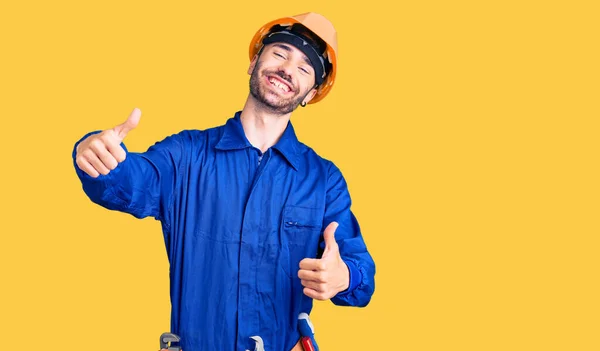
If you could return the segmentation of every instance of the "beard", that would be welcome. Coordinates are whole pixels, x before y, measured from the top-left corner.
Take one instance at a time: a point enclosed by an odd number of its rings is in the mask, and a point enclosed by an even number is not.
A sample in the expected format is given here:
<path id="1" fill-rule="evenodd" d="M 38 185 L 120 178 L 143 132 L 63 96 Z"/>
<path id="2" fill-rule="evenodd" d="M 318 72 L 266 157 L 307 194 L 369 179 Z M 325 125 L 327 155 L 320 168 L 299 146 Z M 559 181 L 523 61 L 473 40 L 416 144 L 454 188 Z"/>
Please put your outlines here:
<path id="1" fill-rule="evenodd" d="M 288 83 L 293 87 L 290 77 L 280 71 L 261 72 L 260 67 L 262 62 L 258 61 L 252 72 L 250 80 L 250 93 L 260 104 L 267 108 L 270 112 L 283 115 L 293 112 L 308 94 L 310 90 L 302 94 L 298 92 L 290 97 L 284 98 L 266 90 L 263 83 L 268 75 L 277 76 Z"/>

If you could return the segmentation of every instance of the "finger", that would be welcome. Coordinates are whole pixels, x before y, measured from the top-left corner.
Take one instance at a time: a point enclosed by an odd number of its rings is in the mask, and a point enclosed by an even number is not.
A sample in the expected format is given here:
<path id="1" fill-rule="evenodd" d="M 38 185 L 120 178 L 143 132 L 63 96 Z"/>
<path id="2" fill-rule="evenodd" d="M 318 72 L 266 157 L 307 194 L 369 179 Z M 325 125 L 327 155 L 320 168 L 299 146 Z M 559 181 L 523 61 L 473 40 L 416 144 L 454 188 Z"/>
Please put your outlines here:
<path id="1" fill-rule="evenodd" d="M 81 156 L 76 158 L 76 162 L 79 168 L 87 174 L 92 177 L 95 178 L 99 176 L 99 174 L 94 168 L 84 157 Z"/>
<path id="2" fill-rule="evenodd" d="M 108 151 L 118 163 L 119 163 L 123 162 L 126 158 L 126 153 L 122 146 L 117 142 L 106 142 L 105 144 Z"/>
<path id="3" fill-rule="evenodd" d="M 340 225 L 336 222 L 331 222 L 326 228 L 323 234 L 325 245 L 325 252 L 328 252 L 334 250 L 338 248 L 337 242 L 335 240 L 335 232 L 337 228 Z"/>
<path id="4" fill-rule="evenodd" d="M 301 284 L 305 287 L 313 290 L 317 292 L 322 293 L 326 292 L 328 286 L 324 283 L 318 283 L 313 281 L 307 280 L 301 280 Z"/>
<path id="5" fill-rule="evenodd" d="M 112 170 L 116 168 L 118 164 L 117 160 L 113 156 L 107 149 L 105 144 L 101 139 L 96 139 L 90 144 L 90 148 L 108 169 Z"/>
<path id="6" fill-rule="evenodd" d="M 110 171 L 102 162 L 94 152 L 90 149 L 89 149 L 84 152 L 83 152 L 82 156 L 90 163 L 95 170 L 101 174 L 105 175 L 109 173 Z"/>
<path id="7" fill-rule="evenodd" d="M 307 270 L 299 270 L 298 273 L 298 277 L 302 280 L 306 280 L 313 281 L 318 283 L 322 283 L 326 282 L 325 276 L 322 272 L 316 271 L 318 272 Z"/>
<path id="8" fill-rule="evenodd" d="M 123 123 L 113 128 L 118 135 L 121 140 L 122 141 L 132 129 L 136 128 L 139 122 L 141 116 L 141 112 L 138 108 L 134 108 L 134 109 L 129 116 L 127 120 Z"/>
<path id="9" fill-rule="evenodd" d="M 315 291 L 315 290 L 308 288 L 304 288 L 303 291 L 303 293 L 307 296 L 317 300 L 325 300 L 327 299 L 324 293 L 320 293 Z"/>
<path id="10" fill-rule="evenodd" d="M 327 268 L 327 262 L 322 259 L 318 259 L 306 258 L 302 260 L 301 260 L 299 264 L 300 269 L 309 270 L 315 271 L 324 270 Z"/>

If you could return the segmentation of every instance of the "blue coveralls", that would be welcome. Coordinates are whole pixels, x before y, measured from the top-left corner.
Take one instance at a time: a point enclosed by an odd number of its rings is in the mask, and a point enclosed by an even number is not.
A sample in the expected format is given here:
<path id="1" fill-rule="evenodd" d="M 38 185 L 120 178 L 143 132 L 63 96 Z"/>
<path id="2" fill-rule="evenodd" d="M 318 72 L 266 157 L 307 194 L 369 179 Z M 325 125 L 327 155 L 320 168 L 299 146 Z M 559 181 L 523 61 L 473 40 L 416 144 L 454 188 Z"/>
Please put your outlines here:
<path id="1" fill-rule="evenodd" d="M 279 141 L 264 153 L 250 144 L 243 131 L 238 110 L 224 125 L 204 130 L 184 130 L 152 145 L 145 153 L 127 152 L 127 158 L 108 174 L 93 179 L 75 165 L 75 147 L 73 151 L 73 162 L 85 192 L 92 201 L 108 209 L 129 213 L 137 218 L 152 216 L 161 222 L 170 267 L 171 331 L 181 336 L 183 351 L 232 350 L 241 351 L 254 349 L 254 341 L 249 338 L 257 335 L 263 338 L 266 351 L 289 351 L 298 340 L 297 317 L 302 312 L 310 313 L 313 300 L 303 294 L 303 287 L 297 275 L 301 259 L 320 257 L 323 247 L 322 231 L 332 220 L 339 223 L 335 236 L 342 257 L 350 270 L 350 287 L 331 299 L 334 304 L 344 306 L 367 306 L 374 291 L 375 264 L 365 245 L 357 220 L 351 211 L 351 201 L 345 180 L 336 166 L 299 141 L 290 122 Z M 86 137 L 100 131 L 93 131 L 80 139 L 75 146 Z"/>

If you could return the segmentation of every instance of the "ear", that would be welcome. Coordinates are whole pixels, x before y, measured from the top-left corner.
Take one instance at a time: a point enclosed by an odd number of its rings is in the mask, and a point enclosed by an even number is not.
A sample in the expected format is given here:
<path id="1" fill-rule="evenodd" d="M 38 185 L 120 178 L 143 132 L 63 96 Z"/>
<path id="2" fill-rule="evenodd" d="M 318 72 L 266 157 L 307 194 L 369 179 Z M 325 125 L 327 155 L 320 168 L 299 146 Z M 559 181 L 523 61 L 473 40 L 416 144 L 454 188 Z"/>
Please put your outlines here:
<path id="1" fill-rule="evenodd" d="M 303 101 L 304 103 L 308 103 L 309 101 L 313 99 L 317 92 L 317 88 L 314 88 L 308 93 Z"/>
<path id="2" fill-rule="evenodd" d="M 248 75 L 251 75 L 257 62 L 258 58 L 258 54 L 256 54 L 253 58 L 248 69 Z"/>

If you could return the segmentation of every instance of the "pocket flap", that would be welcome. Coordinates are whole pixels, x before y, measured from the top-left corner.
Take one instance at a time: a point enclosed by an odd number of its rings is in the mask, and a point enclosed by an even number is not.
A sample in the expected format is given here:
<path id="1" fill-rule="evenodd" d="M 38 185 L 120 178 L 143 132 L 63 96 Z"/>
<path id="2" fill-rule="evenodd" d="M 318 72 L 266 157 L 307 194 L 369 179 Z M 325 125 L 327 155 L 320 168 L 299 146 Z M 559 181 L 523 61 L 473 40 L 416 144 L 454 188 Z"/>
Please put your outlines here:
<path id="1" fill-rule="evenodd" d="M 286 206 L 284 212 L 283 219 L 285 227 L 295 227 L 302 228 L 300 227 L 316 228 L 320 229 L 322 225 L 322 216 L 323 214 L 321 210 L 315 208 L 311 208 L 294 206 Z"/>

